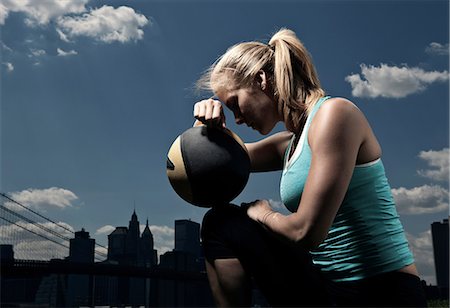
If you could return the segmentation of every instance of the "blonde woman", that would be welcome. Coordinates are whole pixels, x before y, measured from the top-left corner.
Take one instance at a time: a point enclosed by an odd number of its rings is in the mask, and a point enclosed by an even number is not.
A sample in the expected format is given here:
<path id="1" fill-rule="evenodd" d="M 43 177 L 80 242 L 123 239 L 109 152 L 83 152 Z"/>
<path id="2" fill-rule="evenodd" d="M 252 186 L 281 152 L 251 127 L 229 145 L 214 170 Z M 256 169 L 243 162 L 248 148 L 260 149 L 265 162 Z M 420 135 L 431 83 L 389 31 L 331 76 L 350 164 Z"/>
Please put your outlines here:
<path id="1" fill-rule="evenodd" d="M 381 148 L 368 122 L 361 111 L 350 100 L 325 95 L 308 52 L 292 30 L 280 29 L 267 44 L 259 42 L 244 42 L 231 47 L 216 61 L 199 81 L 199 87 L 211 90 L 217 98 L 200 101 L 194 105 L 194 116 L 199 124 L 226 126 L 223 104 L 232 111 L 237 124 L 245 124 L 264 135 L 268 135 L 279 121 L 284 122 L 287 131 L 271 135 L 260 141 L 246 144 L 250 157 L 253 172 L 282 170 L 280 192 L 283 203 L 292 212 L 289 216 L 273 211 L 265 199 L 238 206 L 233 205 L 214 207 L 205 215 L 202 226 L 202 234 L 208 277 L 215 301 L 220 306 L 242 306 L 250 304 L 250 291 L 253 278 L 271 306 L 427 306 L 410 249 L 397 213 L 381 159 Z"/>

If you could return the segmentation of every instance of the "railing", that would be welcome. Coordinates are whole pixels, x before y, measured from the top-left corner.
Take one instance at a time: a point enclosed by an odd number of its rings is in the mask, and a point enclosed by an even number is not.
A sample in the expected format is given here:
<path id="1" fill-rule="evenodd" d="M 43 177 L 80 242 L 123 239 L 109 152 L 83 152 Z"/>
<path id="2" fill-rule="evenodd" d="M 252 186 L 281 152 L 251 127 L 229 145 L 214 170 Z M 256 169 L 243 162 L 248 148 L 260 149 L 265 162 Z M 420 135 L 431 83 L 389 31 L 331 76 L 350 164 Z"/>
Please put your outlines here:
<path id="1" fill-rule="evenodd" d="M 206 272 L 182 271 L 171 269 L 167 269 L 156 267 L 151 268 L 139 266 L 113 264 L 109 263 L 81 263 L 57 259 L 48 261 L 32 260 L 6 260 L 1 261 L 0 266 L 1 273 L 3 277 L 19 277 L 31 275 L 64 274 L 100 275 L 117 276 L 126 276 L 140 278 L 154 278 L 174 280 L 207 280 Z"/>
<path id="2" fill-rule="evenodd" d="M 1 306 L 21 306 L 36 307 L 48 306 L 55 307 L 106 306 L 183 307 L 208 307 L 214 305 L 205 272 L 180 270 L 156 267 L 151 268 L 128 265 L 113 264 L 104 262 L 92 263 L 79 263 L 57 259 L 48 261 L 20 260 L 2 260 L 0 266 L 1 276 Z"/>

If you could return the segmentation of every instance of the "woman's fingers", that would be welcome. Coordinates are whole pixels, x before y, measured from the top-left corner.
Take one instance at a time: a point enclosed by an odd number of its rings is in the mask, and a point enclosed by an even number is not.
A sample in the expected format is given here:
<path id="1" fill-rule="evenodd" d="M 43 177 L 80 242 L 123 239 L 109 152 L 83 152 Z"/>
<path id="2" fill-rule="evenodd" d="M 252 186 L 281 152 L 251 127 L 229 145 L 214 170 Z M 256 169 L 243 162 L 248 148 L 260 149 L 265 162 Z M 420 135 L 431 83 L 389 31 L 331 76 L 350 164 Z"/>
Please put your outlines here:
<path id="1" fill-rule="evenodd" d="M 219 100 L 207 99 L 196 103 L 194 106 L 194 118 L 195 118 L 205 124 L 210 125 L 217 125 L 225 127 L 225 118 L 222 105 Z"/>

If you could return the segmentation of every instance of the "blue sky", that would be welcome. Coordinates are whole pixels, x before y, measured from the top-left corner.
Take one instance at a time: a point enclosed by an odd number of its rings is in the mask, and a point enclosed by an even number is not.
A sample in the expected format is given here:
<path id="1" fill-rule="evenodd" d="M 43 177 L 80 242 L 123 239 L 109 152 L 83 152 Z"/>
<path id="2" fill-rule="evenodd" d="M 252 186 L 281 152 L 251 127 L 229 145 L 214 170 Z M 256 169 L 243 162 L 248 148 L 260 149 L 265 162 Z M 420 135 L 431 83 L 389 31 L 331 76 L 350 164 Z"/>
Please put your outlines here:
<path id="1" fill-rule="evenodd" d="M 1 191 L 76 230 L 84 228 L 103 245 L 114 226 L 127 225 L 134 207 L 142 224 L 148 218 L 160 253 L 173 248 L 173 220 L 189 218 L 200 223 L 205 210 L 188 205 L 173 192 L 165 174 L 166 154 L 173 140 L 193 123 L 192 104 L 209 94 L 198 95 L 192 86 L 204 70 L 231 45 L 241 41 L 256 40 L 267 42 L 272 34 L 282 26 L 294 30 L 312 54 L 323 86 L 329 95 L 347 97 L 365 113 L 383 148 L 383 159 L 398 207 L 422 276 L 429 282 L 435 282 L 431 250 L 430 223 L 448 217 L 449 80 L 449 1 L 150 1 L 146 0 L 122 1 L 71 0 L 62 3 L 56 0 L 40 1 L 3 0 L 0 6 L 1 58 Z M 264 198 L 272 200 L 273 205 L 284 212 L 278 192 L 280 172 L 252 175 L 245 190 L 234 202 L 241 202 Z M 228 126 L 248 142 L 262 137 L 247 128 L 234 125 L 231 114 L 227 112 Z M 285 129 L 281 124 L 274 131 Z"/>

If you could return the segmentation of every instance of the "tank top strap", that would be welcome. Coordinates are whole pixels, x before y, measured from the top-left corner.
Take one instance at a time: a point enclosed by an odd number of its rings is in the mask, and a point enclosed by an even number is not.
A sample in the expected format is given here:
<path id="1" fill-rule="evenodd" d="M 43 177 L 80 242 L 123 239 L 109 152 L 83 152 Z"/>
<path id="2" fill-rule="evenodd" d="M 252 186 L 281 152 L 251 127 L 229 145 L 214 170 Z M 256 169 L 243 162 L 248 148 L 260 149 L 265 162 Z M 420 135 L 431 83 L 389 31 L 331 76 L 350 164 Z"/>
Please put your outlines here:
<path id="1" fill-rule="evenodd" d="M 305 124 L 304 132 L 307 132 L 313 118 L 321 106 L 327 99 L 331 98 L 331 96 L 324 96 L 319 99 L 313 107 L 309 115 Z"/>
<path id="2" fill-rule="evenodd" d="M 296 136 L 293 136 L 290 141 L 285 152 L 284 159 L 284 171 L 296 160 L 303 150 L 304 146 L 309 148 L 308 142 L 305 142 L 306 136 L 307 136 L 309 127 L 312 119 L 320 107 L 325 101 L 332 96 L 323 96 L 316 102 L 307 118 L 304 128 L 300 136 L 293 154 L 290 155 Z"/>

